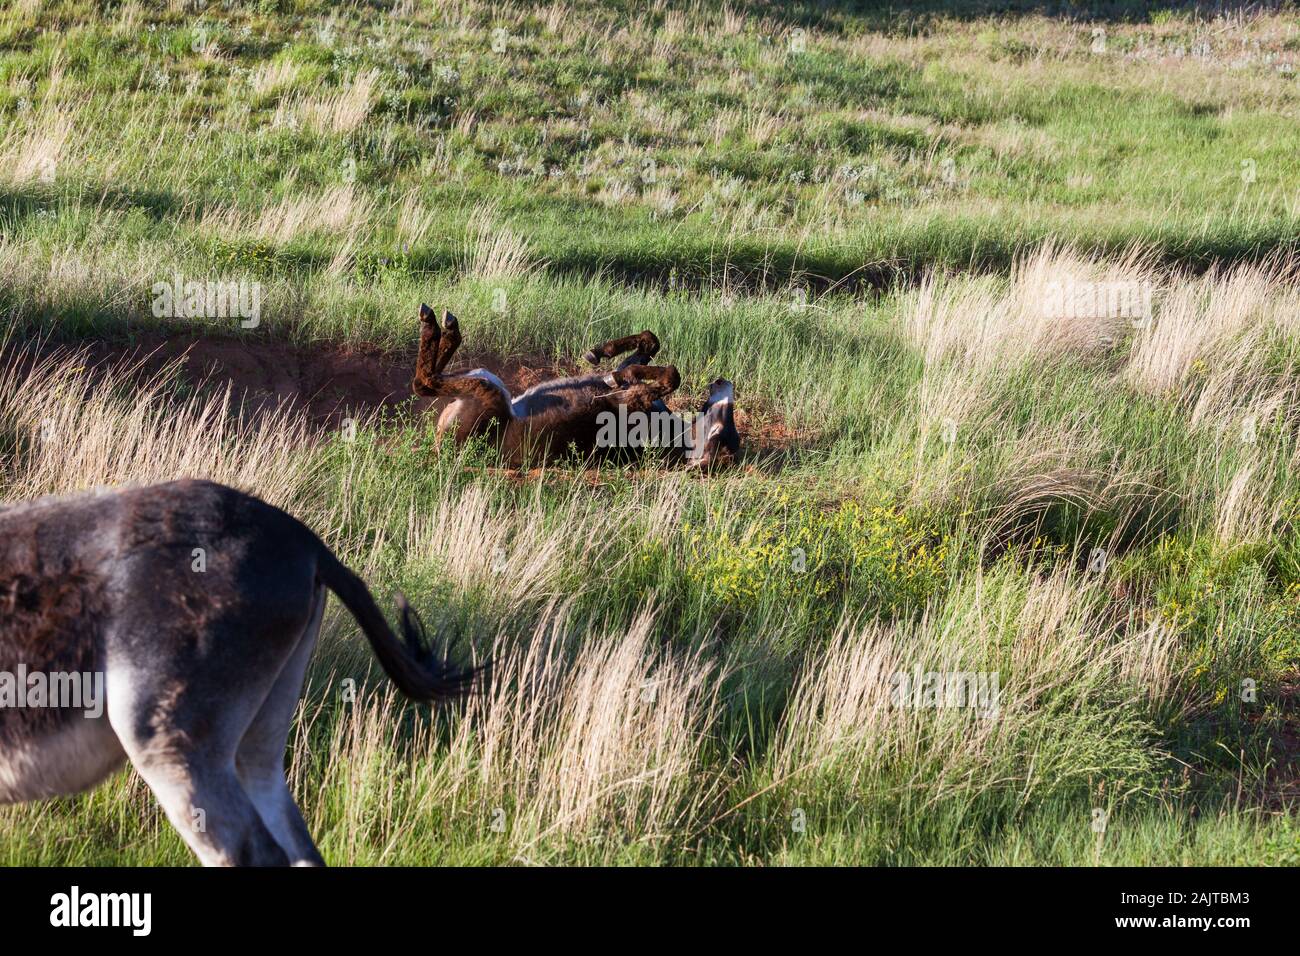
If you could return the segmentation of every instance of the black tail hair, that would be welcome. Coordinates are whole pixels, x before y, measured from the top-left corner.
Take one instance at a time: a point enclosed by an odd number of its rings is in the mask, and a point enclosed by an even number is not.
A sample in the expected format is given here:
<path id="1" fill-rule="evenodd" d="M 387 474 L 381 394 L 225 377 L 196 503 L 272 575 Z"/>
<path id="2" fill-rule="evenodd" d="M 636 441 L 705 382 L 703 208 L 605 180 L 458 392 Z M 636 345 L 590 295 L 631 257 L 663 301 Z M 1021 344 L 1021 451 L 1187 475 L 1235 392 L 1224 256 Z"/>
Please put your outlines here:
<path id="1" fill-rule="evenodd" d="M 403 639 L 399 640 L 380 611 L 365 583 L 338 560 L 324 544 L 317 566 L 320 580 L 335 593 L 361 626 L 385 672 L 405 695 L 420 702 L 462 698 L 485 678 L 489 671 L 489 662 L 462 667 L 449 664 L 446 657 L 455 650 L 454 643 L 437 654 L 429 641 L 419 616 L 399 591 L 396 596 Z"/>

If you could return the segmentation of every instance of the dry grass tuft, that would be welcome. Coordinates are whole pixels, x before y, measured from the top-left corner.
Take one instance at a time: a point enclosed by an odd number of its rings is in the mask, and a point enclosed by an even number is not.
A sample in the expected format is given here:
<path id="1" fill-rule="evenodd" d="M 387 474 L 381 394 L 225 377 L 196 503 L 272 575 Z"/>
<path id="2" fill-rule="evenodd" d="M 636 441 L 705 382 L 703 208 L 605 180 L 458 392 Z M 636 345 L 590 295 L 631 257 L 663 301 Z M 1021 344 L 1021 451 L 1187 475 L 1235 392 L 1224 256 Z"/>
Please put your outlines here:
<path id="1" fill-rule="evenodd" d="M 517 862 L 531 862 L 539 844 L 551 836 L 594 838 L 616 833 L 618 842 L 660 842 L 696 822 L 715 798 L 721 781 L 704 773 L 701 749 L 719 710 L 714 669 L 698 652 L 676 658 L 658 649 L 652 634 L 655 615 L 645 609 L 624 633 L 585 633 L 577 650 L 566 606 L 552 606 L 544 612 L 531 636 L 499 643 L 489 693 L 471 700 L 446 743 L 435 742 L 429 727 L 407 745 L 399 741 L 401 702 L 388 690 L 361 700 L 350 719 L 336 724 L 324 785 L 345 797 L 343 833 L 367 833 L 362 819 L 384 820 L 384 846 L 375 862 L 383 862 L 401 847 L 406 834 L 421 829 L 420 808 L 437 807 L 470 827 L 496 830 Z M 309 756 L 302 727 L 311 717 L 300 721 L 290 773 L 301 781 Z M 446 748 L 438 761 L 424 763 L 413 778 L 400 754 Z M 343 851 L 354 860 L 363 847 L 354 844 Z M 312 823 L 315 832 L 325 832 L 327 819 Z M 397 778 L 406 781 L 399 792 L 388 785 Z"/>
<path id="2" fill-rule="evenodd" d="M 1016 262 L 1008 283 L 985 277 L 956 281 L 933 274 L 920 285 L 904 318 L 905 333 L 930 366 L 948 361 L 973 366 L 992 367 L 1022 361 L 1045 363 L 1100 353 L 1116 345 L 1130 325 L 1141 321 L 1154 292 L 1154 276 L 1146 255 L 1137 250 L 1114 262 L 1084 256 L 1068 247 L 1059 248 L 1049 241 Z"/>
<path id="3" fill-rule="evenodd" d="M 540 268 L 542 263 L 535 257 L 530 242 L 507 227 L 498 224 L 496 211 L 492 206 L 480 205 L 472 213 L 468 222 L 462 266 L 466 273 L 478 279 L 514 280 L 523 278 Z"/>
<path id="4" fill-rule="evenodd" d="M 299 117 L 309 126 L 321 132 L 346 134 L 356 130 L 365 120 L 381 94 L 379 71 L 373 69 L 353 76 L 343 88 L 335 94 L 305 100 L 286 108 L 295 109 Z"/>
<path id="5" fill-rule="evenodd" d="M 237 210 L 227 208 L 213 211 L 206 214 L 200 228 L 224 234 L 241 234 L 278 243 L 286 243 L 310 233 L 332 235 L 350 232 L 369 219 L 373 210 L 373 202 L 350 183 L 329 186 L 320 193 L 288 196 L 277 203 L 265 207 L 254 221 Z"/>
<path id="6" fill-rule="evenodd" d="M 1178 390 L 1199 365 L 1216 368 L 1221 373 L 1249 363 L 1271 319 L 1273 293 L 1279 286 L 1269 268 L 1242 264 L 1226 272 L 1214 270 L 1197 279 L 1183 281 L 1170 289 L 1153 320 L 1137 332 L 1126 372 L 1129 384 L 1142 391 L 1158 396 Z"/>
<path id="7" fill-rule="evenodd" d="M 293 86 L 302 71 L 297 63 L 287 59 L 262 61 L 251 73 L 249 79 L 250 85 L 255 94 L 263 96 L 280 92 Z"/>
<path id="8" fill-rule="evenodd" d="M 1011 787 L 1028 797 L 1035 789 L 1058 786 L 1066 774 L 1078 773 L 1073 747 L 1094 748 L 1103 760 L 1108 748 L 1107 735 L 1130 725 L 1132 701 L 1127 687 L 1159 697 L 1162 705 L 1180 691 L 1166 636 L 1149 632 L 1115 643 L 1098 640 L 1097 588 L 1061 573 L 1031 582 L 985 574 L 914 625 L 873 623 L 856 630 L 845 627 L 797 681 L 767 765 L 770 776 L 803 792 L 820 780 L 834 779 L 836 789 L 916 788 L 923 803 L 932 805 L 956 794 L 972 795 Z M 996 699 L 990 691 L 973 707 L 915 706 L 895 695 L 895 674 L 998 674 Z M 1110 717 L 1085 725 L 1079 716 L 1067 714 L 1054 723 L 1043 710 L 1046 701 L 1090 698 L 1113 700 Z M 1035 742 L 1032 755 L 1021 751 L 1020 739 L 1032 732 Z"/>
<path id="9" fill-rule="evenodd" d="M 437 218 L 421 202 L 419 188 L 412 188 L 405 192 L 398 207 L 397 228 L 398 235 L 404 242 L 414 245 L 420 243 L 434 226 Z"/>
<path id="10" fill-rule="evenodd" d="M 73 132 L 72 117 L 56 110 L 43 110 L 33 124 L 24 133 L 19 126 L 13 126 L 0 142 L 0 175 L 13 184 L 36 182 L 52 183 L 58 175 L 60 165 L 67 157 L 67 148 Z"/>

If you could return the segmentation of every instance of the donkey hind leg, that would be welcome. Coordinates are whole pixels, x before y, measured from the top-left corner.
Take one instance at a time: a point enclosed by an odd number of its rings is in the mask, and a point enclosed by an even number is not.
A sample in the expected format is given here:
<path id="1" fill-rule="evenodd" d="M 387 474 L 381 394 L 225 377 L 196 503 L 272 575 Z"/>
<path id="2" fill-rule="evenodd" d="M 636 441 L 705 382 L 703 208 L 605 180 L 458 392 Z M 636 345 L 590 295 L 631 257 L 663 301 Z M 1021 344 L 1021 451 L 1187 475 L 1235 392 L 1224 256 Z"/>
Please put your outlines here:
<path id="1" fill-rule="evenodd" d="M 131 761 L 160 802 L 170 822 L 204 866 L 263 865 L 287 865 L 290 859 L 269 830 L 236 774 L 233 756 L 234 743 L 228 739 L 206 739 L 196 748 L 185 730 L 160 731 L 146 741 L 126 737 L 123 742 Z"/>
<path id="2" fill-rule="evenodd" d="M 457 317 L 448 310 L 443 310 L 442 319 L 444 328 L 439 337 L 439 345 L 437 357 L 437 370 L 440 375 L 449 363 L 462 342 L 462 338 Z M 422 306 L 422 310 L 428 307 Z M 432 323 L 436 326 L 436 320 Z"/>
<path id="3" fill-rule="evenodd" d="M 326 602 L 325 588 L 318 587 L 311 618 L 259 711 L 239 744 L 235 758 L 236 770 L 245 791 L 254 804 L 264 823 L 294 866 L 319 866 L 324 864 L 287 783 L 284 762 L 292 719 L 300 698 L 307 666 L 316 643 Z"/>
<path id="4" fill-rule="evenodd" d="M 290 644 L 280 667 L 247 674 L 248 682 L 213 696 L 187 694 L 184 680 L 143 667 L 109 672 L 108 718 L 129 759 L 158 799 L 173 826 L 203 865 L 288 865 L 290 858 L 262 817 L 236 770 L 236 754 L 245 736 L 289 662 L 296 657 L 300 640 Z"/>
<path id="5" fill-rule="evenodd" d="M 448 311 L 443 312 L 444 329 L 440 329 L 435 314 L 426 304 L 420 306 L 420 336 L 413 387 L 416 394 L 429 395 L 436 394 L 437 381 L 454 355 L 462 340 L 458 322 L 455 316 Z"/>

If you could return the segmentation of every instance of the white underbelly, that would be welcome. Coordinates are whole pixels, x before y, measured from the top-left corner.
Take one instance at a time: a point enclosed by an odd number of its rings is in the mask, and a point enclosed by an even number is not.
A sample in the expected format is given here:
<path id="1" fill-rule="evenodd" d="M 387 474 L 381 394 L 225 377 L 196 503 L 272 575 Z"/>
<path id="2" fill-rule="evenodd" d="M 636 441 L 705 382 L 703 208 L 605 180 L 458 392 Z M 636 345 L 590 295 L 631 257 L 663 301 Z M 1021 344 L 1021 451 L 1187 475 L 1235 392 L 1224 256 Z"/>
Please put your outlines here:
<path id="1" fill-rule="evenodd" d="M 460 399 L 455 399 L 444 407 L 438 418 L 436 428 L 439 437 L 449 430 L 456 428 L 459 424 L 460 417 L 466 406 L 464 401 Z"/>
<path id="2" fill-rule="evenodd" d="M 120 766 L 125 758 L 125 753 L 106 716 L 95 719 L 77 719 L 55 732 L 19 742 L 0 742 L 0 804 L 75 794 L 91 788 Z"/>

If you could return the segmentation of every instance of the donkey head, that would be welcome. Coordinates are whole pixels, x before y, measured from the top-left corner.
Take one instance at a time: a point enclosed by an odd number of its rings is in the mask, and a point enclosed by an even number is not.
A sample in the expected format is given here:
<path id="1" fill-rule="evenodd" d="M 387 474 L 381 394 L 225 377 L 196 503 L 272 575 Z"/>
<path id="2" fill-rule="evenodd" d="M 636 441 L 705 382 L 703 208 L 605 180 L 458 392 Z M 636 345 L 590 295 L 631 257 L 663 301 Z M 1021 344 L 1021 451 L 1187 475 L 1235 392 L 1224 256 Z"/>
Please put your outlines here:
<path id="1" fill-rule="evenodd" d="M 707 469 L 724 464 L 735 464 L 739 459 L 741 444 L 734 420 L 734 387 L 730 381 L 720 378 L 710 384 L 709 394 L 692 425 L 694 430 L 694 440 L 689 456 L 689 466 Z"/>

